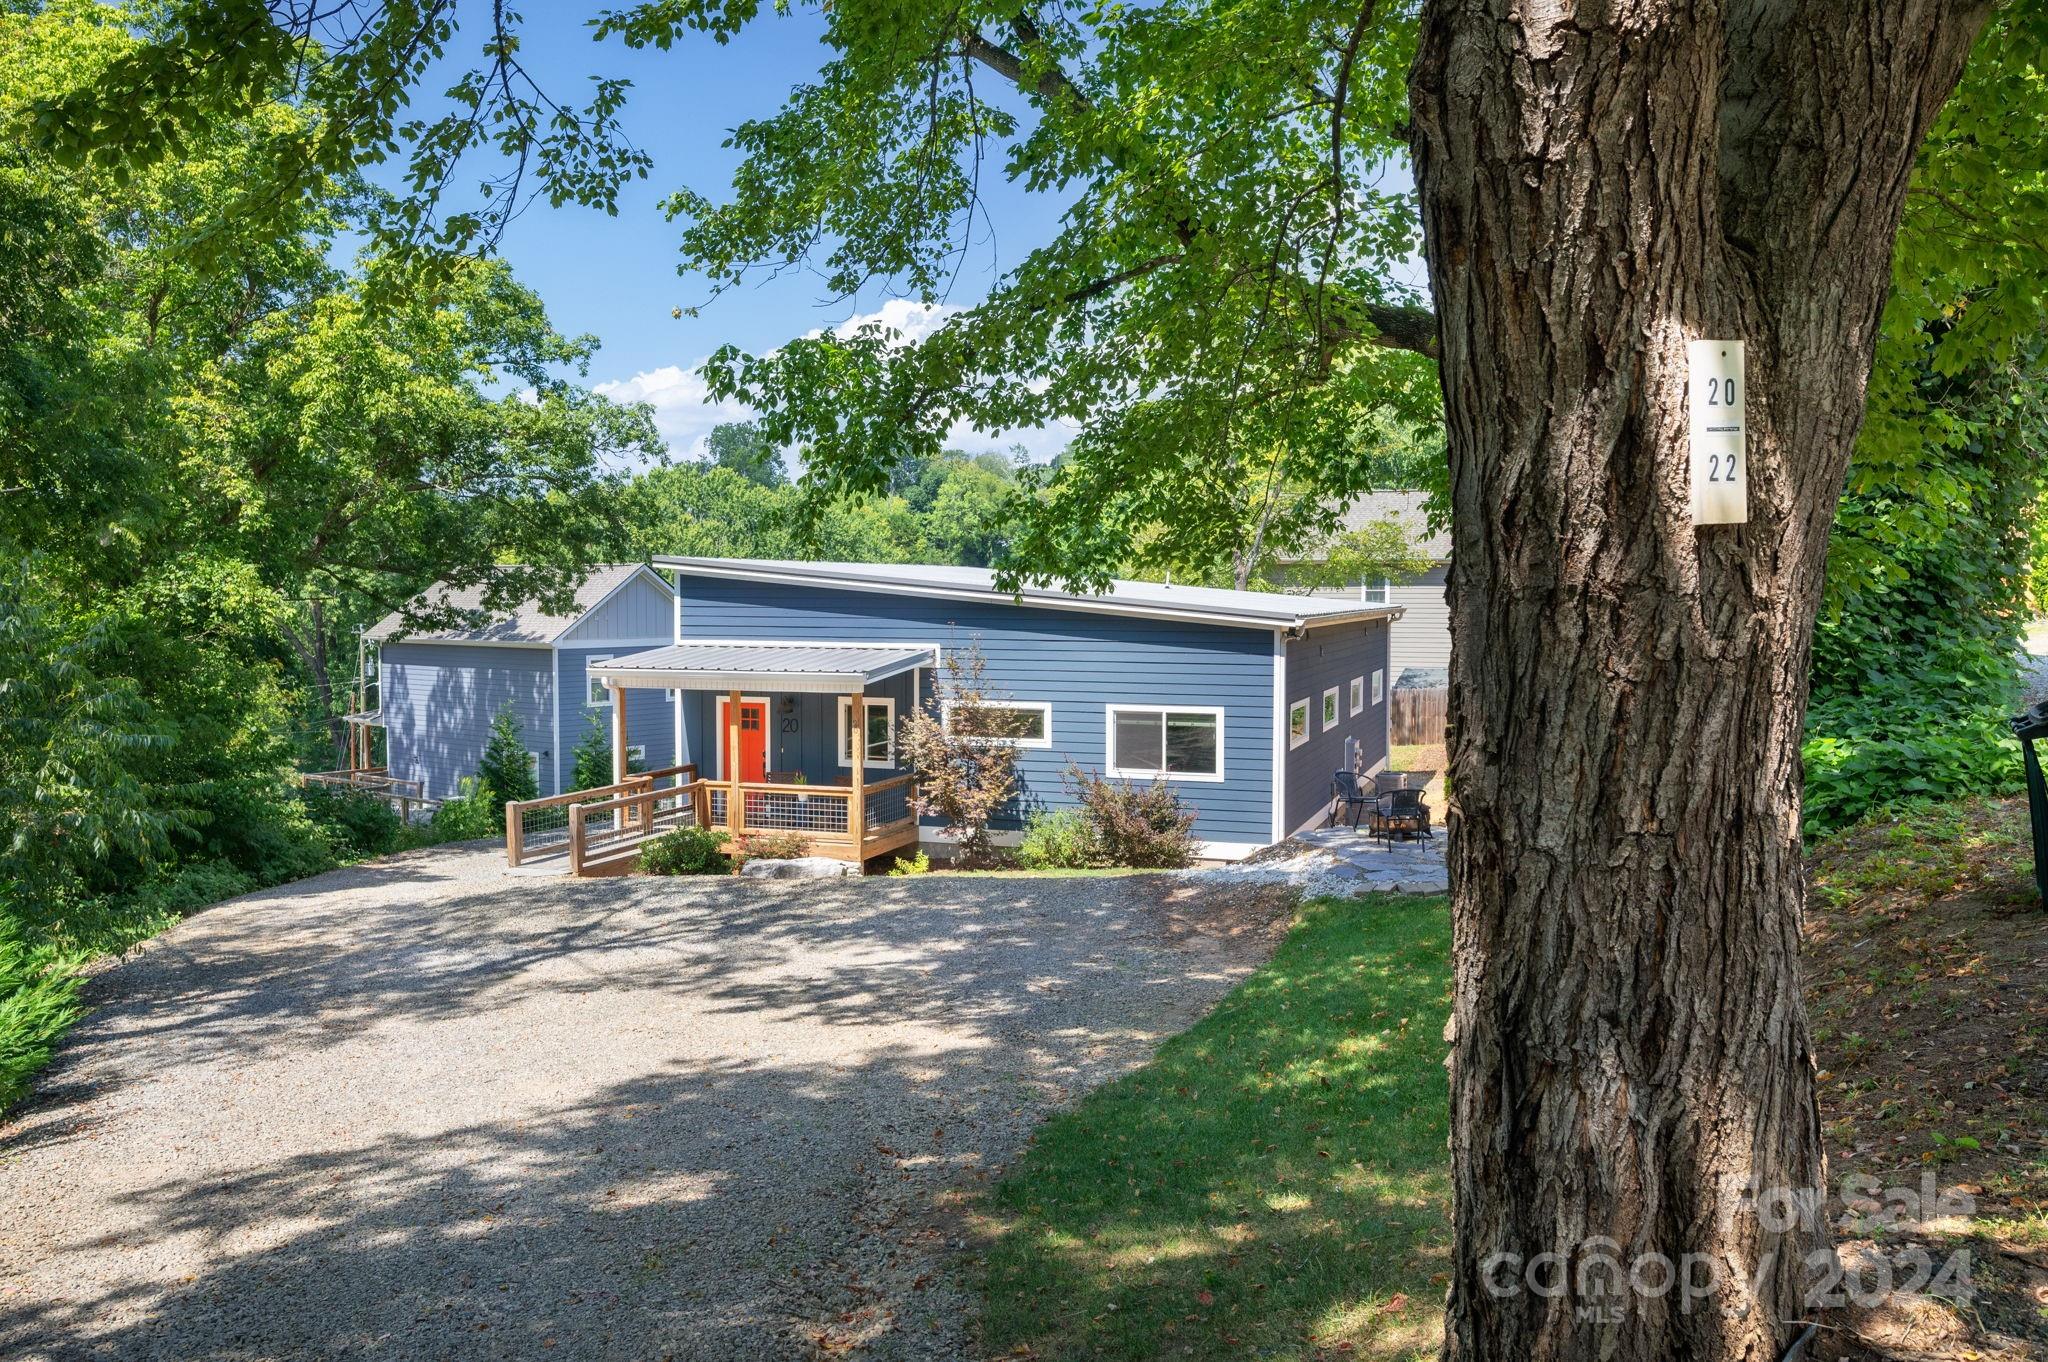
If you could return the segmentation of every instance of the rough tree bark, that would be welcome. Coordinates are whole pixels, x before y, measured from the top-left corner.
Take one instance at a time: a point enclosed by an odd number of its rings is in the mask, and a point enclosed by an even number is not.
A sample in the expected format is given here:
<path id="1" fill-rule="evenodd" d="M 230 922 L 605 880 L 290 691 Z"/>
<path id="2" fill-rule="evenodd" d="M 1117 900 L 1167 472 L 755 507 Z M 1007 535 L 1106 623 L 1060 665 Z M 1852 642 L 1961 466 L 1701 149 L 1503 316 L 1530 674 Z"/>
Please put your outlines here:
<path id="1" fill-rule="evenodd" d="M 1451 1064 L 1456 1244 L 1445 1356 L 1457 1359 L 1777 1359 L 1806 1319 L 1806 1261 L 1832 1252 L 1815 1219 L 1746 1210 L 1742 1188 L 1819 1189 L 1825 1174 L 1799 972 L 1801 743 L 1809 649 L 1830 525 L 1861 414 L 1893 241 L 1915 152 L 1956 80 L 1988 5 L 1932 0 L 1431 0 L 1411 81 L 1417 173 L 1438 315 L 1455 518 L 1452 572 L 1455 998 Z M 1689 523 L 1685 340 L 1748 341 L 1749 523 L 1698 528 Z M 1717 1279 L 1707 1300 L 1656 1291 L 1654 1258 L 1637 1292 L 1608 1269 L 1658 1253 Z"/>

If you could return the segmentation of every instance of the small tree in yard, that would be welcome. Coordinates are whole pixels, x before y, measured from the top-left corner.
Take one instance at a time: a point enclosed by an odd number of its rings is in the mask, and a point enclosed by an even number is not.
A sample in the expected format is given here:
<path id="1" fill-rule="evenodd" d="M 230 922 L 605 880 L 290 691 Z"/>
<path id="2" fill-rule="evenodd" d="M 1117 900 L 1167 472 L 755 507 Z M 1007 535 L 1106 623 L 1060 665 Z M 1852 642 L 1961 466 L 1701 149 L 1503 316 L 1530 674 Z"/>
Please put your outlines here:
<path id="1" fill-rule="evenodd" d="M 1178 868 L 1193 864 L 1198 847 L 1193 832 L 1197 811 L 1184 805 L 1162 779 L 1142 784 L 1107 779 L 1070 764 L 1065 781 L 1085 810 L 1095 844 L 1103 858 L 1111 865 L 1141 868 Z"/>
<path id="2" fill-rule="evenodd" d="M 593 714 L 586 733 L 572 753 L 571 789 L 580 790 L 593 789 L 613 784 L 613 774 L 611 737 L 604 724 Z M 643 771 L 646 763 L 629 755 L 626 767 L 629 774 Z"/>
<path id="3" fill-rule="evenodd" d="M 519 719 L 509 705 L 500 710 L 493 721 L 490 736 L 479 761 L 477 777 L 479 790 L 488 797 L 494 823 L 502 829 L 504 822 L 504 804 L 511 800 L 528 800 L 538 797 L 538 785 Z"/>
<path id="4" fill-rule="evenodd" d="M 945 654 L 943 675 L 930 698 L 900 723 L 899 744 L 916 776 L 910 803 L 920 815 L 943 818 L 964 859 L 979 862 L 993 857 L 989 820 L 1014 794 L 1016 748 L 1004 739 L 1016 736 L 1014 711 L 990 707 L 998 697 L 992 694 L 985 677 L 986 661 L 977 644 Z"/>

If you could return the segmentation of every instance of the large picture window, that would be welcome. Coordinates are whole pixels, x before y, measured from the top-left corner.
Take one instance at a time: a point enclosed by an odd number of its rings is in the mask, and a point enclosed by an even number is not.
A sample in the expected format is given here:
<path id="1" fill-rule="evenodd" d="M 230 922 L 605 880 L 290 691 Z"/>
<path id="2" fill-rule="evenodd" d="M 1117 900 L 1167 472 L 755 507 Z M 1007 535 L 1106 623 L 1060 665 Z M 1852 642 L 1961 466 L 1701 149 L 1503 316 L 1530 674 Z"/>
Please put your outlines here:
<path id="1" fill-rule="evenodd" d="M 1044 702 L 984 701 L 975 706 L 949 709 L 945 716 L 948 730 L 954 734 L 1022 748 L 1047 748 L 1051 747 L 1052 705 Z"/>
<path id="2" fill-rule="evenodd" d="M 867 699 L 864 704 L 866 741 L 864 752 L 864 766 L 894 767 L 895 700 L 885 697 Z M 851 710 L 851 697 L 841 697 L 838 702 L 837 742 L 838 764 L 848 768 L 852 763 L 849 718 Z"/>
<path id="3" fill-rule="evenodd" d="M 1223 777 L 1223 710 L 1215 708 L 1179 708 L 1144 706 L 1108 706 L 1107 711 L 1107 773 L 1112 777 L 1150 779 L 1163 776 L 1170 779 L 1220 781 Z"/>

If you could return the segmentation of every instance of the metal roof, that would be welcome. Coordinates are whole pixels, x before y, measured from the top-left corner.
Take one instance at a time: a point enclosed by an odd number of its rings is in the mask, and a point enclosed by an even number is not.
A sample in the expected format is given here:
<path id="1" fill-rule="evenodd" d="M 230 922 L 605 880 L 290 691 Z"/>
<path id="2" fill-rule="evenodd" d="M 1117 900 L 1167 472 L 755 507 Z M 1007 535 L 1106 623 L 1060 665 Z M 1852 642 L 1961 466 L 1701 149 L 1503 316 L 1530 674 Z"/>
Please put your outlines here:
<path id="1" fill-rule="evenodd" d="M 769 689 L 798 692 L 849 693 L 918 667 L 936 665 L 936 648 L 926 644 L 788 644 L 745 642 L 691 642 L 618 657 L 589 665 L 589 675 L 631 687 L 719 690 Z"/>
<path id="2" fill-rule="evenodd" d="M 1014 594 L 998 591 L 992 570 L 973 567 L 657 556 L 654 566 L 694 574 L 816 585 L 827 588 L 888 591 L 961 599 L 983 599 L 1044 607 L 1186 619 L 1256 628 L 1303 627 L 1399 616 L 1400 608 L 1310 596 L 1116 580 L 1105 593 L 1092 594 L 1029 586 Z"/>
<path id="3" fill-rule="evenodd" d="M 379 642 L 390 640 L 477 643 L 550 644 L 646 566 L 642 564 L 597 565 L 578 587 L 570 613 L 558 615 L 545 612 L 531 599 L 475 628 L 405 632 L 400 611 L 388 615 L 365 633 L 369 640 Z M 435 608 L 448 607 L 464 610 L 481 610 L 485 590 L 481 584 L 452 591 L 441 583 L 423 593 L 420 599 Z M 668 592 L 668 584 L 652 572 L 649 577 Z"/>

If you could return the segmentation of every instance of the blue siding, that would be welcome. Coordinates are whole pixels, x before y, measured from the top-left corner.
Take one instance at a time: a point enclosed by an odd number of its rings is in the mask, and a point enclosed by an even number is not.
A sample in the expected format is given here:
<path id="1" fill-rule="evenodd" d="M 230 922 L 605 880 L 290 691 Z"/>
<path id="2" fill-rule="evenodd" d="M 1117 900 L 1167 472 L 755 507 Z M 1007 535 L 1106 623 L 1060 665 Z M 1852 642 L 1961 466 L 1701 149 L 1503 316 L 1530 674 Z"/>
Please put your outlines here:
<path id="1" fill-rule="evenodd" d="M 474 775 L 496 713 L 508 703 L 521 720 L 529 750 L 540 754 L 542 792 L 549 790 L 552 750 L 549 703 L 552 680 L 552 653 L 547 647 L 497 647 L 425 642 L 391 643 L 380 649 L 380 701 L 387 732 L 389 769 L 395 777 L 425 781 L 427 797 L 438 799 L 456 795 L 460 778 Z"/>
<path id="2" fill-rule="evenodd" d="M 593 609 L 557 639 L 558 644 L 564 649 L 627 640 L 644 644 L 647 640 L 668 641 L 673 629 L 671 596 L 644 572 L 631 578 L 601 605 Z"/>
<path id="3" fill-rule="evenodd" d="M 572 776 L 572 754 L 595 721 L 609 734 L 611 719 L 610 706 L 589 706 L 587 667 L 592 659 L 634 652 L 633 648 L 574 648 L 565 646 L 560 650 L 561 702 L 562 782 L 568 785 Z M 674 726 L 672 702 L 668 691 L 630 688 L 626 691 L 628 743 L 646 747 L 646 769 L 658 769 L 678 763 L 674 753 Z M 672 627 L 672 619 L 664 615 L 664 632 Z M 663 611 L 668 611 L 667 597 L 663 597 Z"/>
<path id="4" fill-rule="evenodd" d="M 1285 782 L 1286 802 L 1285 830 L 1291 833 L 1328 806 L 1332 774 L 1344 766 L 1346 738 L 1355 739 L 1363 749 L 1363 769 L 1370 770 L 1386 759 L 1387 693 L 1392 678 L 1383 674 L 1381 702 L 1372 703 L 1371 674 L 1388 668 L 1388 626 L 1383 620 L 1312 630 L 1301 638 L 1289 640 L 1286 649 L 1285 696 L 1289 705 L 1306 698 L 1310 709 L 1309 742 L 1286 752 Z M 1339 716 L 1336 727 L 1326 731 L 1322 723 L 1322 693 L 1331 686 L 1338 690 Z M 1349 686 L 1353 677 L 1365 678 L 1365 708 L 1355 717 L 1350 714 Z"/>
<path id="5" fill-rule="evenodd" d="M 1024 806 L 1068 804 L 1060 780 L 1069 758 L 1090 771 L 1105 766 L 1105 707 L 1112 704 L 1219 706 L 1225 709 L 1225 782 L 1173 781 L 1176 792 L 1198 811 L 1197 835 L 1209 841 L 1262 844 L 1270 841 L 1274 778 L 1272 631 L 983 602 L 683 575 L 682 639 L 740 638 L 783 641 L 925 643 L 951 649 L 979 641 L 993 687 L 1016 700 L 1052 703 L 1053 748 L 1023 750 L 1018 768 Z M 828 750 L 835 734 L 828 712 L 822 723 L 798 715 L 804 732 L 819 731 Z M 693 751 L 711 711 L 709 697 L 699 697 L 701 708 L 692 720 Z"/>

